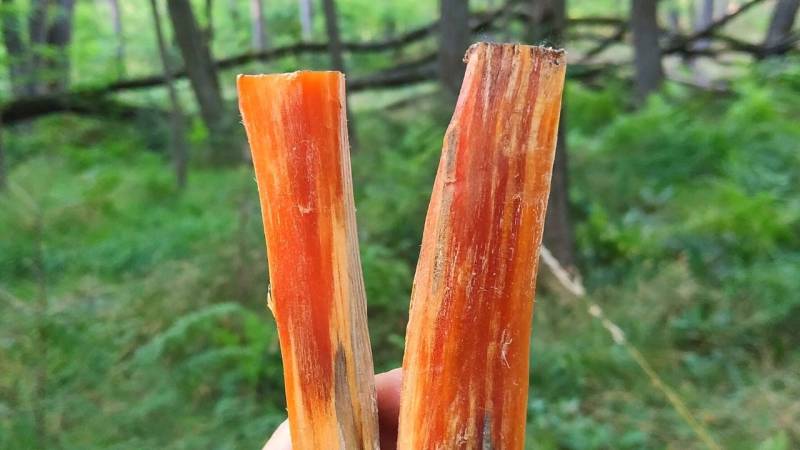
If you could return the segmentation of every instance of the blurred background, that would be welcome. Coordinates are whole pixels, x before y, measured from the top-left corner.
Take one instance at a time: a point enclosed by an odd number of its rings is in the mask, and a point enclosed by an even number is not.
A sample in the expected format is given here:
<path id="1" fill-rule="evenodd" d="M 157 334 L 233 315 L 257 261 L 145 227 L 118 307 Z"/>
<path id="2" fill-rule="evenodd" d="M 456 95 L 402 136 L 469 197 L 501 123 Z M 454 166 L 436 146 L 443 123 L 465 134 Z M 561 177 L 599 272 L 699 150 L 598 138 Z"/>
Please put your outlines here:
<path id="1" fill-rule="evenodd" d="M 586 288 L 586 297 L 572 295 L 542 266 L 534 325 L 527 442 L 530 449 L 687 449 L 714 448 L 784 450 L 800 447 L 800 69 L 797 0 L 392 0 L 0 0 L 0 449 L 257 449 L 286 414 L 275 324 L 264 306 L 268 282 L 257 192 L 235 101 L 235 74 L 335 68 L 347 72 L 356 202 L 375 365 L 380 372 L 400 365 L 410 290 L 427 205 L 444 133 L 464 69 L 461 59 L 470 41 L 483 40 L 540 43 L 566 47 L 570 63 L 545 242 L 552 253 Z"/>

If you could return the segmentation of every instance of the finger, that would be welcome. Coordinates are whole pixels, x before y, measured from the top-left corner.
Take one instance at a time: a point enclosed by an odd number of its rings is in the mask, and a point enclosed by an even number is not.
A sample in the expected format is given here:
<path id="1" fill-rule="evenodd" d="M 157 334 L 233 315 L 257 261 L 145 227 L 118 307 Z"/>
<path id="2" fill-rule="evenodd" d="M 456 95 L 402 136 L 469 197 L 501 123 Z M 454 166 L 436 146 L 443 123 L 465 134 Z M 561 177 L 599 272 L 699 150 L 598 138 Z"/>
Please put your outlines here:
<path id="1" fill-rule="evenodd" d="M 398 368 L 381 374 L 376 375 L 375 379 L 380 433 L 381 447 L 382 450 L 395 450 L 397 440 L 401 385 L 402 377 L 402 369 Z"/>
<path id="2" fill-rule="evenodd" d="M 402 369 L 398 368 L 381 374 L 376 375 L 375 379 L 379 421 L 381 445 L 382 450 L 396 450 L 401 383 L 402 377 Z M 290 430 L 288 425 L 288 421 L 284 421 L 277 429 L 265 445 L 262 450 L 291 450 Z"/>
<path id="3" fill-rule="evenodd" d="M 272 436 L 265 445 L 262 450 L 291 450 L 291 444 L 289 424 L 288 425 L 288 420 L 280 424 Z"/>

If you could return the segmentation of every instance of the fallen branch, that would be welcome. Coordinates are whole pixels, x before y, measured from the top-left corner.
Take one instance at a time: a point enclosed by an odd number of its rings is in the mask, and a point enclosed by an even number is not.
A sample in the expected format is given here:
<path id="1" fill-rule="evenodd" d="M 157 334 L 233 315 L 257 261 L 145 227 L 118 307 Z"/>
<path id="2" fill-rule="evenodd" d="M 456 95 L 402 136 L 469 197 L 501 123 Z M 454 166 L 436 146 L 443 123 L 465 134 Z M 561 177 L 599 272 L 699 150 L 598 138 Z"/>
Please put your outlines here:
<path id="1" fill-rule="evenodd" d="M 158 117 L 166 117 L 166 112 L 159 109 L 129 105 L 108 98 L 116 91 L 106 91 L 100 89 L 77 91 L 71 93 L 19 98 L 0 105 L 0 119 L 7 125 L 35 119 L 47 115 L 61 113 L 73 113 L 90 116 L 108 116 L 125 120 L 154 114 Z M 384 89 L 405 87 L 418 83 L 436 80 L 436 53 L 429 53 L 421 58 L 408 62 L 365 76 L 349 79 L 347 85 L 349 92 L 357 92 L 373 89 Z M 591 80 L 616 66 L 607 64 L 573 64 L 567 78 L 574 80 Z"/>
<path id="2" fill-rule="evenodd" d="M 357 78 L 355 78 L 347 83 L 349 91 L 358 91 L 377 88 L 385 88 L 398 87 L 424 81 L 433 80 L 436 76 L 436 66 L 437 52 L 431 52 L 415 60 L 399 64 L 391 69 L 379 71 L 369 76 Z"/>
<path id="3" fill-rule="evenodd" d="M 0 106 L 0 121 L 7 125 L 29 120 L 42 116 L 57 113 L 71 113 L 90 116 L 102 116 L 120 120 L 128 120 L 151 116 L 167 118 L 167 113 L 161 109 L 150 107 L 135 106 L 116 101 L 92 92 L 77 92 L 72 94 L 50 95 L 17 99 Z"/>
<path id="4" fill-rule="evenodd" d="M 614 33 L 602 40 L 595 46 L 587 51 L 581 58 L 581 63 L 587 63 L 596 56 L 603 52 L 608 48 L 618 42 L 621 42 L 628 30 L 628 23 L 623 23 L 617 27 Z"/>
<path id="5" fill-rule="evenodd" d="M 728 51 L 735 51 L 750 54 L 758 58 L 762 58 L 770 56 L 784 54 L 796 48 L 796 44 L 800 41 L 800 34 L 790 36 L 783 41 L 767 47 L 760 44 L 755 44 L 738 39 L 727 35 L 715 34 L 713 38 L 725 44 Z"/>
<path id="6" fill-rule="evenodd" d="M 104 86 L 78 89 L 65 94 L 25 97 L 13 100 L 0 106 L 3 122 L 9 124 L 35 118 L 52 113 L 73 112 L 84 114 L 103 114 L 102 109 L 92 105 L 91 101 L 121 91 L 158 87 L 165 82 L 163 74 L 113 82 Z M 756 58 L 785 53 L 797 48 L 798 36 L 794 36 L 774 48 L 766 48 L 714 33 L 723 26 L 764 0 L 752 0 L 735 11 L 692 34 L 673 38 L 663 53 L 714 57 L 726 52 L 746 53 Z M 348 89 L 354 92 L 369 89 L 394 88 L 435 79 L 436 70 L 435 63 L 436 53 L 432 52 L 414 61 L 400 64 L 368 75 L 351 77 L 348 81 Z M 591 65 L 586 64 L 611 46 L 624 40 L 627 30 L 627 22 L 613 17 L 585 17 L 568 20 L 571 25 L 604 26 L 617 26 L 613 33 L 586 52 L 577 64 L 573 64 L 569 79 L 590 79 L 615 66 L 611 64 Z M 300 43 L 256 52 L 250 52 L 221 59 L 215 62 L 218 69 L 228 69 L 255 61 L 267 62 L 284 57 L 308 53 L 323 53 L 328 51 L 326 43 Z M 368 52 L 394 49 L 417 42 L 429 36 L 439 26 L 437 21 L 391 39 L 372 42 L 354 42 L 344 43 L 345 49 L 352 52 Z M 494 11 L 474 14 L 471 26 L 474 33 L 483 30 L 507 12 L 507 6 Z M 722 49 L 692 49 L 690 44 L 703 37 L 720 41 L 727 46 Z M 134 116 L 139 108 L 115 103 L 115 110 L 124 118 Z M 173 78 L 186 77 L 185 71 L 181 69 L 173 72 Z M 510 15 L 527 20 L 527 13 L 515 12 Z"/>

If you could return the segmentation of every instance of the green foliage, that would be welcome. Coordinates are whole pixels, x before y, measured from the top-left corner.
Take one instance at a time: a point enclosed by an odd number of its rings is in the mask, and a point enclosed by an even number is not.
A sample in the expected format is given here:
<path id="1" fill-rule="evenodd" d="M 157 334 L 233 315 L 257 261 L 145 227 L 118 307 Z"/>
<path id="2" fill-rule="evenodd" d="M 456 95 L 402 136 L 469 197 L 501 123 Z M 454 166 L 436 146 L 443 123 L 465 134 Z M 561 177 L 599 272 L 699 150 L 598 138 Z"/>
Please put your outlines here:
<path id="1" fill-rule="evenodd" d="M 66 448 L 255 448 L 283 418 L 282 372 L 275 329 L 263 307 L 266 287 L 262 237 L 255 189 L 249 169 L 191 169 L 189 189 L 177 194 L 164 155 L 143 151 L 149 138 L 89 121 L 64 118 L 39 122 L 35 133 L 15 134 L 9 139 L 13 166 L 9 189 L 0 196 L 0 230 L 15 239 L 0 239 L 0 344 L 0 447 L 29 449 L 41 444 L 35 411 L 45 409 L 47 439 Z M 736 83 L 734 96 L 710 101 L 676 90 L 632 114 L 619 106 L 623 90 L 589 91 L 575 84 L 568 89 L 573 186 L 583 270 L 594 296 L 728 448 L 790 448 L 799 413 L 789 405 L 800 389 L 788 374 L 798 371 L 797 335 L 800 313 L 800 206 L 796 82 L 791 72 L 770 67 Z M 533 448 L 654 448 L 695 445 L 693 436 L 624 352 L 611 344 L 604 330 L 573 301 L 545 294 L 538 301 L 532 357 L 529 439 Z M 354 159 L 359 228 L 376 367 L 383 371 L 400 364 L 411 279 L 447 115 L 419 100 L 412 108 L 401 106 L 359 114 L 361 147 Z M 67 125 L 75 131 L 58 152 L 48 151 Z M 788 411 L 781 423 L 767 419 L 776 410 Z"/>
<path id="2" fill-rule="evenodd" d="M 276 328 L 265 308 L 267 278 L 259 207 L 251 169 L 203 167 L 197 154 L 208 133 L 197 119 L 189 127 L 193 161 L 186 191 L 177 192 L 170 169 L 165 124 L 150 121 L 122 124 L 62 115 L 3 131 L 10 185 L 0 193 L 0 449 L 257 449 L 286 414 Z M 726 449 L 786 450 L 798 447 L 800 382 L 800 164 L 800 66 L 795 59 L 762 62 L 732 83 L 729 95 L 705 94 L 671 85 L 636 112 L 630 108 L 628 86 L 606 79 L 602 90 L 569 83 L 566 96 L 571 188 L 581 271 L 592 296 L 621 327 Z M 410 291 L 424 220 L 450 106 L 430 84 L 387 92 L 364 92 L 351 96 L 361 144 L 353 159 L 358 225 L 375 364 L 381 372 L 400 365 Z M 529 449 L 620 449 L 701 448 L 692 433 L 624 351 L 613 345 L 604 329 L 579 303 L 540 288 L 534 327 L 528 433 Z M 435 3 L 338 1 L 345 40 L 375 40 L 421 25 L 435 15 Z M 95 11 L 101 3 L 77 2 L 72 66 L 98 70 L 72 70 L 76 85 L 93 85 L 116 77 L 111 24 Z M 128 76 L 152 74 L 155 49 L 148 10 L 124 1 Z M 250 45 L 246 2 L 213 2 L 216 56 L 240 53 Z M 300 40 L 296 0 L 275 0 L 267 10 L 271 45 L 284 45 Z M 431 51 L 423 43 L 405 54 L 351 55 L 348 61 L 356 75 Z M 325 67 L 327 59 L 315 53 L 242 69 L 260 72 Z M 605 1 L 570 3 L 570 16 L 624 14 L 625 5 Z M 166 105 L 164 91 L 130 93 L 127 102 Z M 315 41 L 322 41 L 324 24 L 319 10 L 314 19 Z M 206 25 L 204 2 L 193 1 L 200 23 Z M 230 73 L 220 75 L 227 96 L 233 97 Z M 185 81 L 177 84 L 187 106 L 192 98 Z"/>

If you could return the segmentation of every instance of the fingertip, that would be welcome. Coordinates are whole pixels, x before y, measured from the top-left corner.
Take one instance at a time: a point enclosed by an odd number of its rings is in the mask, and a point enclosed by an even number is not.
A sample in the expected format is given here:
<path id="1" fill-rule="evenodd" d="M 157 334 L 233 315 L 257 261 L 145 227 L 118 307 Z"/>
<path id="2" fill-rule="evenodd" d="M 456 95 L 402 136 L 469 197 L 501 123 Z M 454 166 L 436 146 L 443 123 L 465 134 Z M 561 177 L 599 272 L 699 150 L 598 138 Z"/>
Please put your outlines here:
<path id="1" fill-rule="evenodd" d="M 402 383 L 402 369 L 398 368 L 381 374 L 376 375 L 375 380 L 381 442 L 381 449 L 390 450 L 396 448 L 398 421 L 400 406 L 400 395 Z"/>
<path id="2" fill-rule="evenodd" d="M 396 368 L 386 372 L 378 374 L 375 377 L 376 388 L 380 389 L 381 388 L 387 389 L 388 388 L 397 388 L 398 391 L 401 385 L 402 377 L 402 368 Z"/>
<path id="3" fill-rule="evenodd" d="M 288 420 L 281 423 L 264 446 L 262 450 L 291 450 L 291 440 Z"/>

